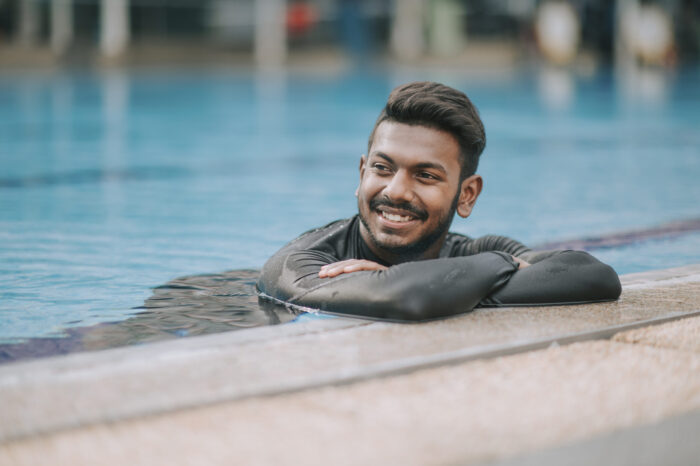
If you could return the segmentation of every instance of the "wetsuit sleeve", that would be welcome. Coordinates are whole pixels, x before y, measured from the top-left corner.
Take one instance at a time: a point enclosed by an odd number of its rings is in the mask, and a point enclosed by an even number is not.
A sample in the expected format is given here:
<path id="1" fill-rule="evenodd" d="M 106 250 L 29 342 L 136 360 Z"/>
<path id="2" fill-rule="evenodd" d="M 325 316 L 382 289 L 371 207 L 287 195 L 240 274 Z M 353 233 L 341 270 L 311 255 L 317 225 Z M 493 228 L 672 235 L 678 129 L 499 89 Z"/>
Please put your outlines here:
<path id="1" fill-rule="evenodd" d="M 616 272 L 609 266 L 599 261 L 584 251 L 527 251 L 518 256 L 532 264 L 514 274 L 508 282 L 480 303 L 481 307 L 522 306 L 589 303 L 614 300 L 620 296 L 621 286 Z"/>
<path id="2" fill-rule="evenodd" d="M 573 304 L 616 300 L 622 291 L 618 276 L 613 269 L 584 251 L 534 251 L 517 241 L 507 237 L 492 235 L 488 235 L 472 240 L 466 240 L 456 246 L 456 253 L 471 254 L 486 251 L 500 251 L 522 259 L 531 264 L 515 273 L 508 282 L 481 302 L 481 307 L 520 306 Z"/>
<path id="3" fill-rule="evenodd" d="M 318 272 L 322 266 L 337 261 L 334 257 L 319 251 L 303 250 L 283 255 L 273 256 L 263 269 L 258 285 L 260 294 L 289 305 L 322 310 L 326 312 L 395 321 L 423 321 L 458 314 L 472 310 L 478 303 L 495 290 L 504 285 L 517 269 L 517 265 L 507 253 L 490 252 L 464 257 L 445 258 L 399 264 L 380 271 L 363 271 L 345 274 L 330 278 L 318 278 Z"/>

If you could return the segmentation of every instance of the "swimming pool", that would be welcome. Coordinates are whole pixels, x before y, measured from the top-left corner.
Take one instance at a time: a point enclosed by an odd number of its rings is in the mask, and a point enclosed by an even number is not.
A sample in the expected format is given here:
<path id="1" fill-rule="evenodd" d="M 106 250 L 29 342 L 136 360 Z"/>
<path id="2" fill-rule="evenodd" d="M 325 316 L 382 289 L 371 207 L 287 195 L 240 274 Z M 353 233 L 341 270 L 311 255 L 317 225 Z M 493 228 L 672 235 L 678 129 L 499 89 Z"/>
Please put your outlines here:
<path id="1" fill-rule="evenodd" d="M 122 321 L 140 311 L 156 287 L 180 276 L 217 273 L 228 269 L 257 269 L 283 244 L 305 230 L 354 214 L 358 161 L 366 146 L 367 135 L 388 93 L 398 83 L 419 79 L 438 80 L 465 90 L 480 109 L 489 140 L 479 169 L 486 186 L 471 218 L 454 222 L 453 230 L 476 236 L 488 233 L 506 234 L 531 244 L 646 227 L 700 216 L 700 69 L 661 72 L 655 69 L 625 80 L 609 71 L 577 75 L 560 70 L 521 70 L 489 76 L 456 71 L 351 71 L 341 74 L 258 75 L 250 71 L 162 69 L 121 71 L 2 72 L 0 81 L 0 344 L 71 335 L 68 329 Z M 700 262 L 700 232 L 593 252 L 621 274 Z M 158 331 L 178 336 L 191 333 L 168 327 Z"/>

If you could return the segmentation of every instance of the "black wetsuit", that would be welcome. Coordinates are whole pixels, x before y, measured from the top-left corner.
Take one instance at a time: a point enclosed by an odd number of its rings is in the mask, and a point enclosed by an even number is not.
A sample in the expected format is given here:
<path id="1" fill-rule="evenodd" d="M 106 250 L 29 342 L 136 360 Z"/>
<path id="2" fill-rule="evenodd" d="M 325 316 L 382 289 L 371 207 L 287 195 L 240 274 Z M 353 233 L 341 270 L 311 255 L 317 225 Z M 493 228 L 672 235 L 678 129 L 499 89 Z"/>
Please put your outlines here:
<path id="1" fill-rule="evenodd" d="M 533 251 L 516 241 L 502 236 L 486 236 L 474 239 L 459 234 L 449 233 L 437 259 L 402 263 L 380 271 L 363 271 L 342 274 L 332 278 L 318 278 L 319 269 L 324 265 L 348 259 L 365 259 L 389 266 L 373 254 L 360 235 L 360 220 L 354 216 L 305 233 L 289 243 L 267 261 L 257 285 L 261 297 L 300 308 L 310 308 L 333 313 L 397 321 L 421 321 L 448 316 L 470 311 L 478 305 L 490 307 L 503 306 L 587 303 L 617 299 L 621 291 L 619 279 L 613 269 L 583 251 Z M 521 270 L 510 255 L 521 258 L 533 265 Z"/>

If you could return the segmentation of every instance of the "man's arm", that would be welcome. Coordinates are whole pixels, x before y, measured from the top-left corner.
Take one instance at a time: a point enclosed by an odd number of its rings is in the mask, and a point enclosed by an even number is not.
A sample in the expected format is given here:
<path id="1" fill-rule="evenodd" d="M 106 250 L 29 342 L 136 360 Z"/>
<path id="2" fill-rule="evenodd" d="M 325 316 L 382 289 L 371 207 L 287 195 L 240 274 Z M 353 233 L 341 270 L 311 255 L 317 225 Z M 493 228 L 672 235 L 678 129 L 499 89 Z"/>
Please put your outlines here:
<path id="1" fill-rule="evenodd" d="M 496 291 L 479 304 L 483 307 L 546 305 L 585 303 L 618 299 L 620 292 L 619 279 L 611 268 L 584 252 L 576 251 L 555 251 L 537 252 L 531 251 L 522 255 L 539 265 L 527 273 L 518 273 L 509 279 L 512 283 Z M 350 273 L 362 270 L 384 270 L 386 267 L 372 261 L 351 259 L 330 264 L 322 267 L 319 276 L 324 277 L 333 277 L 345 273 Z M 532 265 L 522 258 L 512 256 L 521 270 Z"/>
<path id="2" fill-rule="evenodd" d="M 498 235 L 488 235 L 473 240 L 465 239 L 457 241 L 452 251 L 453 255 L 466 255 L 493 250 L 505 252 L 532 265 L 518 271 L 505 285 L 483 300 L 480 306 L 492 307 L 503 306 L 520 306 L 586 303 L 615 300 L 619 297 L 621 290 L 619 279 L 613 269 L 584 251 L 533 251 L 518 241 Z"/>
<path id="3" fill-rule="evenodd" d="M 506 284 L 481 302 L 480 306 L 489 307 L 546 305 L 586 303 L 615 300 L 620 296 L 621 286 L 618 276 L 612 268 L 583 251 L 560 251 L 538 252 L 530 251 L 521 254 L 519 257 L 531 263 L 530 267 L 517 271 Z"/>
<path id="4" fill-rule="evenodd" d="M 478 303 L 495 290 L 504 285 L 517 269 L 518 265 L 510 255 L 499 252 L 489 252 L 464 257 L 446 258 L 406 263 L 380 270 L 345 273 L 329 278 L 318 277 L 321 268 L 338 260 L 320 251 L 303 250 L 274 256 L 263 269 L 258 286 L 261 293 L 289 304 L 317 309 L 333 313 L 396 321 L 421 321 L 454 315 L 472 310 Z"/>

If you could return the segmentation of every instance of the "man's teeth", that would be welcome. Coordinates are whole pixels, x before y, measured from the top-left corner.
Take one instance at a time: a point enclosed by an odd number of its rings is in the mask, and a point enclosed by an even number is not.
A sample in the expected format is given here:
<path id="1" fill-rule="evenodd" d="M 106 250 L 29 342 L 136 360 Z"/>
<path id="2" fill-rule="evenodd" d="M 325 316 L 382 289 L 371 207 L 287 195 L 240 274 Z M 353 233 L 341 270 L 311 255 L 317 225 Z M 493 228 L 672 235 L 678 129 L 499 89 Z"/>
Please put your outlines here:
<path id="1" fill-rule="evenodd" d="M 409 221 L 413 218 L 409 216 L 402 216 L 385 212 L 382 211 L 381 213 L 383 217 L 391 221 L 398 222 L 405 222 Z"/>

